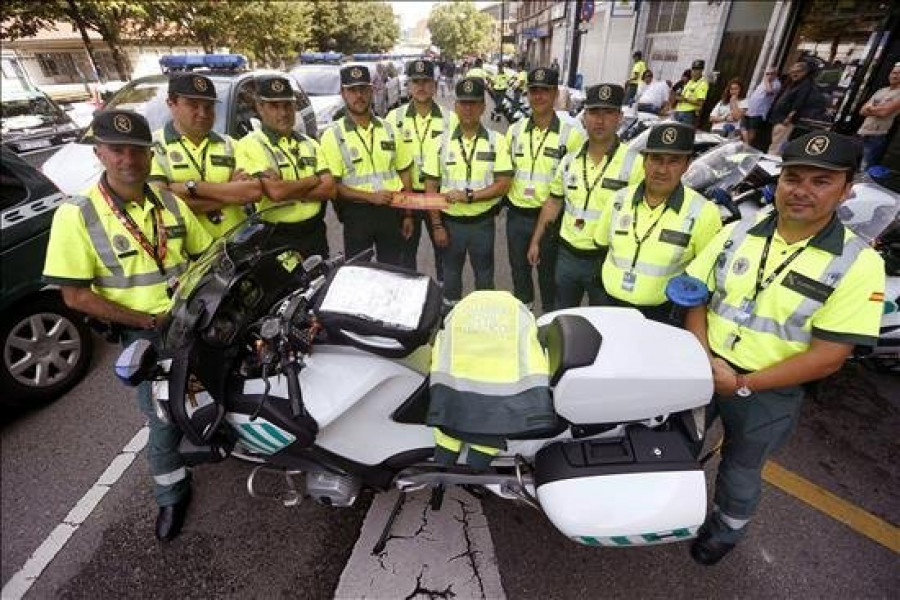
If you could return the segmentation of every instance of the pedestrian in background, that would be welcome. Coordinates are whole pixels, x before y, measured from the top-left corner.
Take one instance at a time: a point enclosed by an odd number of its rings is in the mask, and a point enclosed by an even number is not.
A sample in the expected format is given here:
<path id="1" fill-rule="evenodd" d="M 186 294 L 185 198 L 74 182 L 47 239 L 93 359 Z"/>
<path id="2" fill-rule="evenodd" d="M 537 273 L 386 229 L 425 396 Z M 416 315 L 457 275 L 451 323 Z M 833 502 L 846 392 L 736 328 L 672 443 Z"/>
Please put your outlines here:
<path id="1" fill-rule="evenodd" d="M 741 121 L 747 108 L 747 103 L 743 93 L 743 85 L 738 78 L 732 78 L 724 89 L 720 100 L 712 110 L 709 116 L 711 127 L 711 132 L 719 134 L 725 137 L 738 137 Z"/>
<path id="2" fill-rule="evenodd" d="M 643 82 L 643 88 L 637 96 L 637 110 L 640 112 L 647 112 L 659 115 L 667 113 L 670 108 L 670 102 L 671 90 L 665 81 L 654 81 L 654 75 L 652 71 L 648 69 L 642 76 Z"/>
<path id="3" fill-rule="evenodd" d="M 790 137 L 791 133 L 799 119 L 803 118 L 816 119 L 824 116 L 823 98 L 815 84 L 813 68 L 808 62 L 801 61 L 794 64 L 788 71 L 788 83 L 781 91 L 774 103 L 768 119 L 773 126 L 771 143 L 768 152 L 775 155 L 780 155 L 782 147 Z"/>
<path id="4" fill-rule="evenodd" d="M 741 131 L 744 142 L 754 147 L 760 132 L 765 125 L 765 121 L 774 101 L 781 89 L 781 83 L 778 77 L 777 69 L 773 67 L 766 67 L 763 79 L 752 92 L 747 101 L 747 109 L 743 119 Z"/>
<path id="5" fill-rule="evenodd" d="M 641 51 L 635 51 L 633 54 L 633 63 L 630 75 L 625 84 L 625 105 L 629 106 L 634 102 L 637 97 L 637 88 L 642 79 L 644 73 L 648 68 L 647 63 L 643 60 Z"/>
<path id="6" fill-rule="evenodd" d="M 895 64 L 889 75 L 889 86 L 877 90 L 863 106 L 860 110 L 860 115 L 866 117 L 858 132 L 863 141 L 863 155 L 862 170 L 879 163 L 887 145 L 887 138 L 896 116 L 900 111 L 900 62 Z"/>
<path id="7" fill-rule="evenodd" d="M 693 126 L 697 123 L 699 113 L 706 99 L 709 85 L 707 80 L 703 76 L 704 60 L 693 60 L 689 79 L 676 94 L 676 103 L 673 117 L 676 121 Z"/>

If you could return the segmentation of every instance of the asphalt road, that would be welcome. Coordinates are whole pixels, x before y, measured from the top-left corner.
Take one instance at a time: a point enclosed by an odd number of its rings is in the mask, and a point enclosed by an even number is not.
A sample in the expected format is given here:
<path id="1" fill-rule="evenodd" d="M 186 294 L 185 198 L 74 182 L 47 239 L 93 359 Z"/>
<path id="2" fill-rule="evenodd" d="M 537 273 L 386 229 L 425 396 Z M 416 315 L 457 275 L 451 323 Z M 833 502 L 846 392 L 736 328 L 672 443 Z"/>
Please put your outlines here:
<path id="1" fill-rule="evenodd" d="M 352 509 L 329 509 L 307 502 L 292 508 L 247 496 L 244 481 L 251 467 L 236 460 L 194 469 L 194 499 L 185 532 L 176 542 L 161 546 L 153 537 L 154 507 L 143 453 L 113 486 L 29 590 L 28 598 L 185 598 L 332 597 L 357 540 L 371 500 L 367 494 Z M 767 483 L 760 512 L 744 544 L 716 569 L 704 569 L 691 562 L 684 544 L 635 549 L 584 548 L 565 539 L 535 511 L 488 497 L 480 503 L 487 520 L 503 591 L 508 598 L 657 597 L 875 598 L 894 596 L 900 587 L 900 556 L 801 500 Z M 0 508 L 0 576 L 5 586 L 143 425 L 131 392 L 115 381 L 111 366 L 119 349 L 99 342 L 91 373 L 81 384 L 55 404 L 33 412 L 4 418 L 0 432 Z M 873 374 L 849 364 L 806 402 L 800 426 L 787 447 L 775 458 L 779 464 L 888 523 L 900 524 L 900 387 L 896 378 Z M 511 284 L 505 254 L 503 217 L 498 220 L 497 285 L 508 290 Z M 404 581 L 383 598 L 436 597 Z M 426 240 L 420 248 L 420 268 L 434 272 Z M 341 248 L 336 224 L 330 218 L 332 250 Z M 711 481 L 715 460 L 708 465 Z M 440 530 L 428 537 L 441 540 Z"/>

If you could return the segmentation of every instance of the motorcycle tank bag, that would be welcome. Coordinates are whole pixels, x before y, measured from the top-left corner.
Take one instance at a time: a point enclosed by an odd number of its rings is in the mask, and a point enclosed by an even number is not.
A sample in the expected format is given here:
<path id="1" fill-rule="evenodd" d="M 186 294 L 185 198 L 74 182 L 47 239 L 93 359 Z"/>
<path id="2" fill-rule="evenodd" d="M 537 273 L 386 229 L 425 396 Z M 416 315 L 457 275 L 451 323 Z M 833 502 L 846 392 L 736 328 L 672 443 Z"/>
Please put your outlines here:
<path id="1" fill-rule="evenodd" d="M 407 356 L 415 349 L 427 343 L 440 318 L 441 297 L 439 288 L 430 277 L 393 266 L 369 263 L 343 265 L 332 273 L 324 289 L 318 296 L 315 312 L 332 341 L 341 341 L 381 356 L 396 358 Z"/>
<path id="2" fill-rule="evenodd" d="M 554 404 L 557 414 L 573 424 L 603 424 L 641 421 L 651 416 L 670 414 L 706 405 L 713 394 L 711 371 L 708 359 L 702 347 L 692 334 L 684 330 L 647 319 L 636 309 L 612 307 L 583 307 L 552 312 L 537 320 L 548 348 Z"/>
<path id="3" fill-rule="evenodd" d="M 541 449 L 536 456 L 535 469 L 536 496 L 544 512 L 557 529 L 574 541 L 588 545 L 613 546 L 635 546 L 680 541 L 694 537 L 706 514 L 706 485 L 702 468 L 692 455 L 682 433 L 675 431 L 660 431 L 632 425 L 622 438 L 555 442 Z"/>

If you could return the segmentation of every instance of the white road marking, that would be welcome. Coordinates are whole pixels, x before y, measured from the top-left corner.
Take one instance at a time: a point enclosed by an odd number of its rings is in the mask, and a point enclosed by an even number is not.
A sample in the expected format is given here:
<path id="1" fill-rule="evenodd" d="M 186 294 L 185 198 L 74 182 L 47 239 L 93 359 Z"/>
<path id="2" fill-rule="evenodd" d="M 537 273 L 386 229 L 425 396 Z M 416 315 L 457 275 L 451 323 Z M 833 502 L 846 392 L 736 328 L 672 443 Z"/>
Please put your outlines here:
<path id="1" fill-rule="evenodd" d="M 93 511 L 112 486 L 118 481 L 147 443 L 149 432 L 148 426 L 143 426 L 115 458 L 86 493 L 79 500 L 62 521 L 53 530 L 34 552 L 22 568 L 9 579 L 0 592 L 1 600 L 17 600 L 23 597 L 37 580 L 41 574 L 63 548 L 70 538 Z"/>
<path id="2" fill-rule="evenodd" d="M 339 599 L 427 598 L 446 597 L 505 600 L 489 529 L 479 501 L 463 490 L 451 488 L 446 492 L 441 510 L 436 512 L 429 508 L 430 492 L 424 491 L 408 494 L 391 530 L 391 535 L 383 552 L 373 556 L 372 550 L 380 535 L 399 493 L 395 491 L 376 496 L 363 524 L 359 538 L 341 576 L 335 595 Z"/>

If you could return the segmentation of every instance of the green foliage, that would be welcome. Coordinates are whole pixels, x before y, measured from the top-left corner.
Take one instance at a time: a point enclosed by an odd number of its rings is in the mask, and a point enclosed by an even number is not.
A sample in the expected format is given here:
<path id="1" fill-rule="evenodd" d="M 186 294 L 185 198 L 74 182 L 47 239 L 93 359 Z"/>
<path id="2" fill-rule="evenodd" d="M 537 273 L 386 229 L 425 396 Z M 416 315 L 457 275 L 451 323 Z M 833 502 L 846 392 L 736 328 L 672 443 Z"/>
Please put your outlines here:
<path id="1" fill-rule="evenodd" d="M 495 44 L 491 34 L 494 20 L 491 15 L 478 11 L 472 1 L 439 4 L 432 9 L 428 22 L 432 43 L 440 48 L 442 55 L 455 59 L 468 54 L 480 54 L 486 52 Z"/>
<path id="2" fill-rule="evenodd" d="M 320 51 L 332 50 L 345 53 L 385 52 L 395 45 L 400 33 L 399 24 L 390 5 L 380 1 L 332 0 L 313 2 L 312 17 L 311 43 L 308 49 Z"/>

